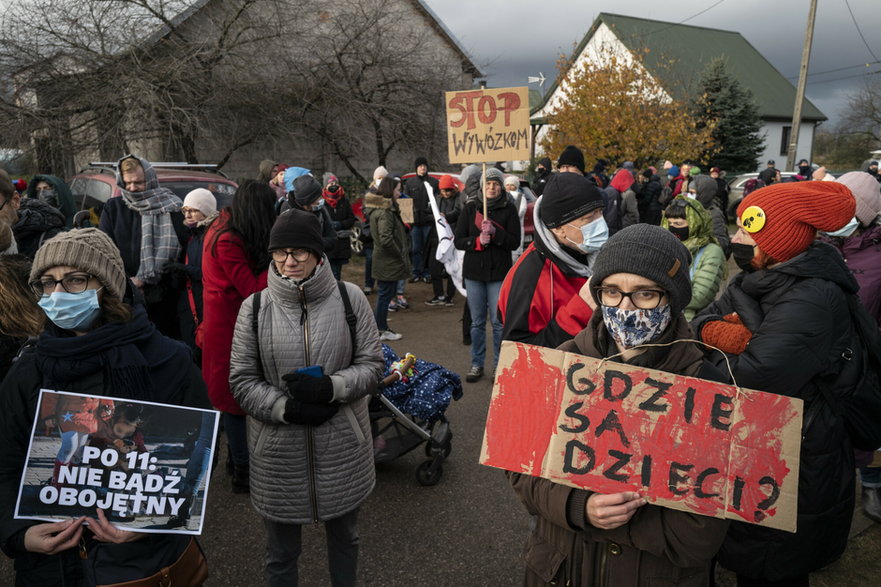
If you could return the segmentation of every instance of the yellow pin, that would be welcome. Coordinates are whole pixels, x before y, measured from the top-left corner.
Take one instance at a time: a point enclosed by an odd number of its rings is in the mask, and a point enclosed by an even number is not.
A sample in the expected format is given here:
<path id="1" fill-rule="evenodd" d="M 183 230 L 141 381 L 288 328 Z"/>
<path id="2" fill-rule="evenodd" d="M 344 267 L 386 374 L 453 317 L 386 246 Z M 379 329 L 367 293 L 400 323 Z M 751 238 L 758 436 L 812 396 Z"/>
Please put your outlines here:
<path id="1" fill-rule="evenodd" d="M 755 233 L 761 230 L 764 226 L 766 222 L 766 216 L 764 211 L 760 207 L 753 205 L 745 209 L 740 218 L 743 229 L 749 233 Z"/>

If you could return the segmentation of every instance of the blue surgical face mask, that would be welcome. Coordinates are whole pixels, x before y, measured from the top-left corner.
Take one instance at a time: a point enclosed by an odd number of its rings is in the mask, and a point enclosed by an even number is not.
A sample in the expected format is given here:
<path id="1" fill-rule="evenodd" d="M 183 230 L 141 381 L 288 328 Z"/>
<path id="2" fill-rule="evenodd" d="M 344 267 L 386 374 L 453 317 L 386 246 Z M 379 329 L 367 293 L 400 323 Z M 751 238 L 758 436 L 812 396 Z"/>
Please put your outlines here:
<path id="1" fill-rule="evenodd" d="M 88 289 L 83 292 L 74 294 L 66 292 L 55 292 L 41 297 L 38 303 L 50 320 L 60 328 L 80 332 L 85 332 L 90 328 L 100 313 L 100 307 L 97 294 L 98 290 Z"/>
<path id="2" fill-rule="evenodd" d="M 313 204 L 313 208 L 312 209 L 313 211 L 317 211 L 321 209 L 325 204 L 325 200 L 323 198 L 319 198 L 315 204 Z"/>
<path id="3" fill-rule="evenodd" d="M 859 225 L 859 223 L 856 217 L 854 217 L 843 227 L 837 231 L 829 232 L 825 232 L 826 235 L 833 237 L 842 237 L 846 238 L 852 235 Z"/>
<path id="4" fill-rule="evenodd" d="M 598 251 L 607 240 L 609 235 L 608 227 L 603 217 L 601 216 L 595 220 L 579 227 L 582 235 L 582 243 L 577 243 L 566 237 L 566 240 L 576 245 L 581 252 L 588 254 Z"/>

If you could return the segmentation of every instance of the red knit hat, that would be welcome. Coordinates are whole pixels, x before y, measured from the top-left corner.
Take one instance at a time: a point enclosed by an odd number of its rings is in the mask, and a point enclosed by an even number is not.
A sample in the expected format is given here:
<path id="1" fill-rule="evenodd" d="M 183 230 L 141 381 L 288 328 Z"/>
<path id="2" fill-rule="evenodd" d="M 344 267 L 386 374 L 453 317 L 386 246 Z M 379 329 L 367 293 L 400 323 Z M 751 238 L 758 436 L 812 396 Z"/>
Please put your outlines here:
<path id="1" fill-rule="evenodd" d="M 442 175 L 439 181 L 439 189 L 450 189 L 455 190 L 456 188 L 455 181 L 451 175 Z"/>
<path id="2" fill-rule="evenodd" d="M 854 217 L 856 201 L 851 191 L 846 186 L 833 182 L 810 181 L 781 183 L 761 188 L 751 193 L 741 201 L 737 209 L 738 216 L 744 229 L 767 255 L 780 262 L 786 261 L 805 251 L 815 239 L 817 231 L 834 231 L 840 229 Z"/>

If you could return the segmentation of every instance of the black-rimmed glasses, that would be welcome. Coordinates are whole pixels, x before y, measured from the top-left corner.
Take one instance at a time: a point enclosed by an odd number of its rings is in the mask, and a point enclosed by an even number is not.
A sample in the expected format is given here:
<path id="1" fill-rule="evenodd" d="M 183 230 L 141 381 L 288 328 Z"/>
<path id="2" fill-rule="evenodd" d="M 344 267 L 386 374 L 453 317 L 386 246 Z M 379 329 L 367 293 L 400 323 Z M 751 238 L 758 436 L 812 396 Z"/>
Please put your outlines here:
<path id="1" fill-rule="evenodd" d="M 94 277 L 89 274 L 77 273 L 68 275 L 59 280 L 54 279 L 50 277 L 44 277 L 29 284 L 32 290 L 37 296 L 41 296 L 50 294 L 56 289 L 57 284 L 61 284 L 62 288 L 69 293 L 75 294 L 84 292 L 87 288 L 89 281 Z"/>
<path id="2" fill-rule="evenodd" d="M 625 297 L 629 298 L 634 306 L 639 309 L 655 309 L 660 305 L 661 301 L 666 294 L 664 290 L 648 289 L 643 289 L 630 292 L 624 292 L 612 287 L 599 287 L 595 290 L 598 292 L 599 303 L 604 306 L 611 307 L 618 307 Z"/>
<path id="3" fill-rule="evenodd" d="M 311 251 L 307 249 L 302 249 L 286 250 L 278 249 L 271 252 L 273 260 L 278 263 L 283 263 L 287 261 L 288 256 L 292 257 L 296 262 L 301 263 L 306 262 L 311 254 Z"/>

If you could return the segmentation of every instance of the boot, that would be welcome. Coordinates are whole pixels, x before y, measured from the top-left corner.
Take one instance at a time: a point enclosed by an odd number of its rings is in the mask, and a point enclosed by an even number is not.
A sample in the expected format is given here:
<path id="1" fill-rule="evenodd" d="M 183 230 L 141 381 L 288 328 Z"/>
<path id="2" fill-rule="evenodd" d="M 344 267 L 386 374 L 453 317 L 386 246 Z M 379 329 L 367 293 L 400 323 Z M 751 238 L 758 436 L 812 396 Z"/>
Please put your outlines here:
<path id="1" fill-rule="evenodd" d="M 864 514 L 874 522 L 881 523 L 881 488 L 873 487 L 862 487 L 862 502 Z"/>
<path id="2" fill-rule="evenodd" d="M 64 463 L 56 459 L 54 463 L 53 472 L 50 484 L 56 488 L 56 489 L 60 489 L 62 485 L 58 481 L 61 467 Z"/>
<path id="3" fill-rule="evenodd" d="M 231 481 L 231 484 L 233 493 L 250 493 L 249 478 L 249 464 L 245 464 L 241 465 L 235 464 Z"/>
<path id="4" fill-rule="evenodd" d="M 180 495 L 184 498 L 184 502 L 179 509 L 177 515 L 170 516 L 164 528 L 172 529 L 181 527 L 186 525 L 190 518 L 190 512 L 193 502 L 193 497 L 191 492 L 188 491 Z"/>

